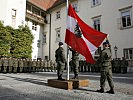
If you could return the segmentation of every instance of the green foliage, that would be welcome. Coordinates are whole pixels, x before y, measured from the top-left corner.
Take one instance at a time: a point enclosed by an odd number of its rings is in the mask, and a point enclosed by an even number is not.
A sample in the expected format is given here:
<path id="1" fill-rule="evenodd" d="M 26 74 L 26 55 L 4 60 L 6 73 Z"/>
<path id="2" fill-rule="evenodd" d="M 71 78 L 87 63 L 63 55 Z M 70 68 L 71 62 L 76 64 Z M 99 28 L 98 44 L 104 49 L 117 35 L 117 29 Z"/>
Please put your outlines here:
<path id="1" fill-rule="evenodd" d="M 29 26 L 19 26 L 19 28 L 17 29 L 13 29 L 12 27 L 8 26 L 4 27 L 2 23 L 0 23 L 0 55 L 5 56 L 11 56 L 17 58 L 31 58 L 32 48 L 33 35 L 32 34 L 29 28 L 27 27 Z"/>

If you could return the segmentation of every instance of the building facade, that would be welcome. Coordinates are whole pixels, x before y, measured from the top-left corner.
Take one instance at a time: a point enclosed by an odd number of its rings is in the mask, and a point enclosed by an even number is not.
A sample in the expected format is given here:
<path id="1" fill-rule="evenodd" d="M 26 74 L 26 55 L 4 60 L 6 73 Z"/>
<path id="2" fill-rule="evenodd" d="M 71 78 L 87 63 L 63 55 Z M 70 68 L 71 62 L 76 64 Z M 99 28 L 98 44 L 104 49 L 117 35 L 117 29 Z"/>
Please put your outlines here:
<path id="1" fill-rule="evenodd" d="M 38 59 L 36 58 L 56 60 L 55 59 L 55 51 L 58 47 L 58 42 L 60 41 L 64 42 L 64 39 L 65 41 L 66 21 L 66 0 L 47 0 L 47 4 L 40 3 L 43 0 L 1 0 L 0 6 L 5 9 L 0 9 L 0 20 L 4 22 L 4 25 L 10 25 L 15 28 L 17 28 L 19 24 L 20 25 L 25 24 L 29 25 L 30 29 L 31 29 L 34 36 L 33 46 L 32 59 Z M 69 0 L 72 5 L 81 19 L 85 22 L 90 26 L 101 32 L 108 33 L 108 38 L 111 45 L 113 56 L 113 58 L 120 58 L 125 57 L 129 62 L 129 66 L 133 66 L 133 43 L 132 39 L 133 35 L 133 0 Z M 67 50 L 67 45 L 64 43 L 64 46 L 66 52 Z M 97 57 L 98 53 L 99 50 L 100 52 L 100 47 L 96 53 L 95 57 Z M 82 56 L 80 57 L 84 59 Z"/>

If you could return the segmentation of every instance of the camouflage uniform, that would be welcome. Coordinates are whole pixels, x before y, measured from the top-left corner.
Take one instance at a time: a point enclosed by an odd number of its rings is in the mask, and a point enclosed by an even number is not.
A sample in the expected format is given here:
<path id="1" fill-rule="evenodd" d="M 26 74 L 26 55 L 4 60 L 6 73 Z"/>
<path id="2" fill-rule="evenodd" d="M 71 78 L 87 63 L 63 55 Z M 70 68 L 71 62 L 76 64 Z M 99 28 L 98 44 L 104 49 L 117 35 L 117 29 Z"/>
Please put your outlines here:
<path id="1" fill-rule="evenodd" d="M 42 60 L 41 59 L 40 66 L 40 71 L 43 72 L 44 65 L 44 61 Z"/>
<path id="2" fill-rule="evenodd" d="M 37 64 L 37 61 L 34 59 L 33 58 L 32 65 L 32 72 L 35 72 Z"/>
<path id="3" fill-rule="evenodd" d="M 4 58 L 3 61 L 3 72 L 6 73 L 7 73 L 7 69 L 9 65 L 8 58 Z"/>
<path id="4" fill-rule="evenodd" d="M 3 62 L 2 58 L 1 57 L 0 60 L 0 73 L 2 68 Z"/>
<path id="5" fill-rule="evenodd" d="M 15 58 L 13 62 L 13 72 L 16 73 L 17 73 L 18 63 L 18 59 Z"/>
<path id="6" fill-rule="evenodd" d="M 52 72 L 53 72 L 54 66 L 54 64 L 52 60 L 50 60 L 50 67 Z"/>
<path id="7" fill-rule="evenodd" d="M 72 51 L 72 64 L 74 75 L 73 79 L 78 79 L 78 74 L 79 70 L 78 72 L 79 62 L 79 53 L 73 50 L 73 49 L 69 49 Z"/>
<path id="8" fill-rule="evenodd" d="M 123 74 L 128 72 L 127 71 L 128 62 L 123 56 L 121 63 L 122 72 Z"/>
<path id="9" fill-rule="evenodd" d="M 36 71 L 39 72 L 41 61 L 39 60 L 37 60 Z"/>
<path id="10" fill-rule="evenodd" d="M 65 62 L 66 62 L 65 58 L 65 54 L 64 50 L 61 46 L 61 44 L 59 44 L 59 48 L 55 51 L 55 56 L 57 64 L 57 75 L 59 80 L 62 80 L 62 77 L 65 66 Z M 62 43 L 62 45 L 63 45 L 63 44 Z"/>
<path id="11" fill-rule="evenodd" d="M 109 47 L 105 47 L 102 51 L 98 60 L 98 63 L 101 63 L 102 67 L 101 65 L 101 72 L 100 85 L 101 89 L 97 91 L 100 92 L 104 92 L 105 84 L 106 78 L 108 81 L 108 83 L 110 87 L 110 91 L 107 92 L 110 93 L 114 93 L 114 86 L 112 76 L 111 60 L 111 58 L 112 54 L 110 48 Z"/>
<path id="12" fill-rule="evenodd" d="M 23 72 L 24 64 L 23 59 L 20 59 L 18 63 L 19 63 L 19 72 Z"/>
<path id="13" fill-rule="evenodd" d="M 48 60 L 47 63 L 47 69 L 49 72 L 51 68 L 50 64 L 50 60 Z"/>
<path id="14" fill-rule="evenodd" d="M 13 58 L 9 58 L 9 73 L 11 73 L 13 69 L 13 65 L 14 59 Z"/>

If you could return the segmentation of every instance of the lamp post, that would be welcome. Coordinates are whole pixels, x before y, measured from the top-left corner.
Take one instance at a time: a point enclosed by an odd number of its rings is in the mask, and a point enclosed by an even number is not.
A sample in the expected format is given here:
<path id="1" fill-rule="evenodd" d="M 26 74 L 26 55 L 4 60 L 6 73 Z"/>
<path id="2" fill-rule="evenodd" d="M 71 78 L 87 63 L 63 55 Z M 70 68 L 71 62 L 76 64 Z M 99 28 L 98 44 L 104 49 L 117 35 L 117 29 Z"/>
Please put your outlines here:
<path id="1" fill-rule="evenodd" d="M 117 53 L 118 47 L 116 46 L 114 47 L 115 55 L 115 59 L 117 59 Z"/>

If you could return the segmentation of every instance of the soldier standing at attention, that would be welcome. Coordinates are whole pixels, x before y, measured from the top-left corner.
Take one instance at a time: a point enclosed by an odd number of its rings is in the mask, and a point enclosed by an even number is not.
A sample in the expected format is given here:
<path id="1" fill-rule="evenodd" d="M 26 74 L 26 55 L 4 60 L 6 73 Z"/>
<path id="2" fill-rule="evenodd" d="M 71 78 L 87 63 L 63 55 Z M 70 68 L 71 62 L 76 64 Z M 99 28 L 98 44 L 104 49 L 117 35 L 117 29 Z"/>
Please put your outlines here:
<path id="1" fill-rule="evenodd" d="M 79 53 L 74 50 L 71 48 L 70 47 L 70 51 L 72 51 L 72 68 L 74 73 L 74 77 L 71 79 L 78 79 L 78 74 L 79 70 L 78 72 L 79 62 Z"/>
<path id="2" fill-rule="evenodd" d="M 104 92 L 105 84 L 106 78 L 108 81 L 108 85 L 109 83 L 110 90 L 106 92 L 109 93 L 114 94 L 114 86 L 112 76 L 112 72 L 111 59 L 111 55 L 112 57 L 111 51 L 109 47 L 109 42 L 104 42 L 103 45 L 103 49 L 98 60 L 98 63 L 101 63 L 102 67 L 101 65 L 101 72 L 100 85 L 101 89 L 96 91 L 102 93 Z"/>
<path id="3" fill-rule="evenodd" d="M 63 79 L 62 78 L 62 77 L 65 66 L 66 59 L 65 58 L 65 53 L 63 47 L 63 43 L 61 42 L 59 42 L 59 48 L 55 51 L 55 55 L 57 66 L 57 72 L 58 80 L 65 80 Z"/>

